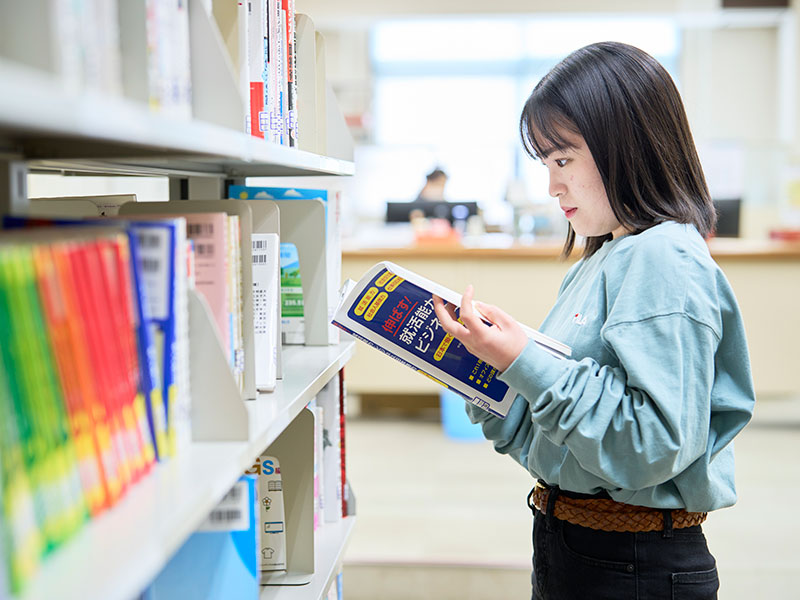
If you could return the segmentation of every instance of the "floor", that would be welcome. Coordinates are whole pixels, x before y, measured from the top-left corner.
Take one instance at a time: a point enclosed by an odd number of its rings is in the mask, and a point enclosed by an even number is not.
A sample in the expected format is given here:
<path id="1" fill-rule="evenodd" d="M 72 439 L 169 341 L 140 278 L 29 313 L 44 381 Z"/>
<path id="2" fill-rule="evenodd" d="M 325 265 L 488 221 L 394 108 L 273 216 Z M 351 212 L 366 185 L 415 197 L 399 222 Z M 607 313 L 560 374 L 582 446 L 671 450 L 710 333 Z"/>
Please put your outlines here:
<path id="1" fill-rule="evenodd" d="M 345 557 L 344 577 L 345 597 L 349 600 L 450 600 L 493 600 L 530 597 L 530 513 L 524 501 L 531 484 L 528 473 L 506 456 L 497 455 L 487 441 L 461 441 L 445 434 L 437 419 L 352 416 L 347 427 L 348 475 L 356 494 L 358 520 Z M 758 400 L 754 419 L 736 441 L 738 502 L 734 507 L 713 513 L 704 526 L 721 575 L 720 600 L 800 599 L 800 520 L 794 508 L 800 495 L 800 398 Z"/>

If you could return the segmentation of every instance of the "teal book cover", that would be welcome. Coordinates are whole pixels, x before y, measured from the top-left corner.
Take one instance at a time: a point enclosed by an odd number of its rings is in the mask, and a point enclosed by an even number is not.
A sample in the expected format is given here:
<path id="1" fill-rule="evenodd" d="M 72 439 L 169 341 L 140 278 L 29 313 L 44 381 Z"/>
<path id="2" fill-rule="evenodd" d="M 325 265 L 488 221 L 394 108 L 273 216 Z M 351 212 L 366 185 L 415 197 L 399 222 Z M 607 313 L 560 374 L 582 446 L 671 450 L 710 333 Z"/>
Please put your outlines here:
<path id="1" fill-rule="evenodd" d="M 176 553 L 143 594 L 144 600 L 171 600 L 177 598 L 190 598 L 194 600 L 224 600 L 234 598 L 238 600 L 257 600 L 260 590 L 257 548 L 258 534 L 256 527 L 257 493 L 255 476 L 244 475 L 209 515 L 207 519 Z"/>

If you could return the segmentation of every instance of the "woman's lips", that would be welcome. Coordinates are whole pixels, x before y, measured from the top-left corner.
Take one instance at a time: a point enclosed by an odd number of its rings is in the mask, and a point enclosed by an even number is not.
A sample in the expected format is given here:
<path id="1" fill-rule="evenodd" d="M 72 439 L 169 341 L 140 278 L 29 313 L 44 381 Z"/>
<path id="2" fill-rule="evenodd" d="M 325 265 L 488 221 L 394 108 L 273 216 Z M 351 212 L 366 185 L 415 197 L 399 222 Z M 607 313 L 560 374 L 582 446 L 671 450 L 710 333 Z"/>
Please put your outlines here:
<path id="1" fill-rule="evenodd" d="M 575 213 L 578 209 L 574 207 L 563 207 L 562 209 L 564 212 L 567 219 L 571 218 Z"/>

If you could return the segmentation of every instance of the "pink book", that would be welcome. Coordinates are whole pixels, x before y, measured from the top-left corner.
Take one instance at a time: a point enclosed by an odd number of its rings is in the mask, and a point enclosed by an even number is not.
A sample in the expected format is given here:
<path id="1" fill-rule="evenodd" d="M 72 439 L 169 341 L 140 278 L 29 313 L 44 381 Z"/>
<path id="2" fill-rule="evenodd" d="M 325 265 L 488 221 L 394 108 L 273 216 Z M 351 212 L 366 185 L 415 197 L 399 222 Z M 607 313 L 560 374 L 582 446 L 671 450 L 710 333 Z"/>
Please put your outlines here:
<path id="1" fill-rule="evenodd" d="M 227 353 L 230 346 L 230 327 L 227 297 L 227 248 L 226 244 L 227 228 L 226 214 L 221 212 L 216 213 L 191 213 L 184 215 L 187 225 L 187 237 L 194 243 L 195 289 L 203 295 L 209 305 L 219 332 L 223 347 Z"/>

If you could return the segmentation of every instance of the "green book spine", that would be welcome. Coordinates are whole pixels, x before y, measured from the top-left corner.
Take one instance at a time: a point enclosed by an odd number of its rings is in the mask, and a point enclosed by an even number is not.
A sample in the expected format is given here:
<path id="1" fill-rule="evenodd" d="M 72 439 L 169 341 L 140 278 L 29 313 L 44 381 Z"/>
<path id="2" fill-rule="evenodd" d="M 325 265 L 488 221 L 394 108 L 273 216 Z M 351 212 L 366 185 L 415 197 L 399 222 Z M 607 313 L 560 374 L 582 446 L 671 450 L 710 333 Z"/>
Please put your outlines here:
<path id="1" fill-rule="evenodd" d="M 27 467 L 24 435 L 28 434 L 28 424 L 22 411 L 22 397 L 20 377 L 11 347 L 13 314 L 8 301 L 10 283 L 5 276 L 11 256 L 3 249 L 0 253 L 0 339 L 9 341 L 0 345 L 0 484 L 2 488 L 2 505 L 4 553 L 11 592 L 17 594 L 35 573 L 45 546 L 39 523 L 34 495 Z"/>

